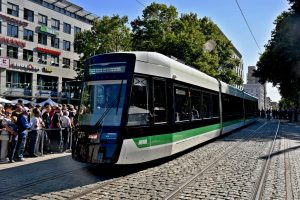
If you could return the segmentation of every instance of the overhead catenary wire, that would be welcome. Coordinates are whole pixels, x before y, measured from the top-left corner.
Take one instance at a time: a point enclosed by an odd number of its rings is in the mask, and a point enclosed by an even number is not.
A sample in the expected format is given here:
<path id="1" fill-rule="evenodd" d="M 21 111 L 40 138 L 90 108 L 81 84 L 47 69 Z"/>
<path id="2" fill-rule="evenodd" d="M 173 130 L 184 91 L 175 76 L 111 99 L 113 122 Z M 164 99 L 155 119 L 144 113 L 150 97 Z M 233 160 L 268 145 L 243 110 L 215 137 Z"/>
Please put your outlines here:
<path id="1" fill-rule="evenodd" d="M 154 14 L 155 16 L 159 17 L 159 15 L 150 9 L 148 8 L 150 7 L 148 7 L 140 1 L 138 0 L 134 0 L 137 2 L 145 8 Z"/>
<path id="2" fill-rule="evenodd" d="M 262 52 L 254 35 L 246 18 L 238 2 L 238 0 L 235 0 L 236 3 L 240 11 L 247 26 L 249 31 L 250 31 L 252 37 L 261 55 L 262 53 Z"/>

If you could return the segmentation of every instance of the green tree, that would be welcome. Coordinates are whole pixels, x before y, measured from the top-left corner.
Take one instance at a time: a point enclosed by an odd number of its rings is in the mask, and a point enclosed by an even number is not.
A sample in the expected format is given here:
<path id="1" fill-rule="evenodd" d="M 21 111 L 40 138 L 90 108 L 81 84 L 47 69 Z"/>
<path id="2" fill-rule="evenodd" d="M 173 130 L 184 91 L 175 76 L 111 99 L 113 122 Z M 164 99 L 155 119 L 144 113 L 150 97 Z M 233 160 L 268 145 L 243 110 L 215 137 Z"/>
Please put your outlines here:
<path id="1" fill-rule="evenodd" d="M 178 19 L 178 14 L 176 8 L 172 6 L 168 7 L 163 4 L 152 3 L 152 4 L 146 7 L 143 11 L 142 19 L 139 17 L 131 22 L 132 30 L 132 40 L 133 38 L 132 45 L 134 50 L 155 51 L 159 52 L 161 48 L 162 44 L 166 39 L 170 37 L 169 35 L 172 31 L 172 27 L 174 23 Z"/>
<path id="2" fill-rule="evenodd" d="M 299 104 L 300 90 L 300 51 L 299 47 L 300 43 L 300 36 L 299 32 L 300 28 L 300 0 L 289 0 L 291 7 L 288 12 L 284 12 L 278 16 L 274 23 L 276 28 L 272 31 L 271 38 L 265 46 L 265 50 L 257 63 L 257 69 L 254 73 L 255 76 L 259 77 L 261 83 L 270 82 L 275 86 L 279 86 L 280 94 L 286 99 L 295 103 L 295 104 Z"/>
<path id="3" fill-rule="evenodd" d="M 182 14 L 179 18 L 176 8 L 162 4 L 153 3 L 144 9 L 142 18 L 139 17 L 132 22 L 133 48 L 135 50 L 154 51 L 167 55 L 171 55 L 183 61 L 188 65 L 192 66 L 202 71 L 227 83 L 241 85 L 243 80 L 235 73 L 235 67 L 239 64 L 239 60 L 233 57 L 233 46 L 216 25 L 211 20 L 206 17 L 199 19 L 197 14 L 192 13 Z M 209 40 L 213 40 L 216 44 L 216 48 L 211 51 L 205 51 L 203 48 L 204 44 Z"/>
<path id="4" fill-rule="evenodd" d="M 79 65 L 76 70 L 78 75 L 77 79 L 81 79 L 83 74 L 83 62 L 88 58 L 93 55 L 111 52 L 120 51 L 127 51 L 131 50 L 131 40 L 130 29 L 126 25 L 128 21 L 127 16 L 121 17 L 118 15 L 111 16 L 113 17 L 104 16 L 100 19 L 94 22 L 93 26 L 92 26 L 91 30 L 86 30 L 82 32 L 76 34 L 74 42 L 74 46 L 75 50 L 80 56 Z"/>

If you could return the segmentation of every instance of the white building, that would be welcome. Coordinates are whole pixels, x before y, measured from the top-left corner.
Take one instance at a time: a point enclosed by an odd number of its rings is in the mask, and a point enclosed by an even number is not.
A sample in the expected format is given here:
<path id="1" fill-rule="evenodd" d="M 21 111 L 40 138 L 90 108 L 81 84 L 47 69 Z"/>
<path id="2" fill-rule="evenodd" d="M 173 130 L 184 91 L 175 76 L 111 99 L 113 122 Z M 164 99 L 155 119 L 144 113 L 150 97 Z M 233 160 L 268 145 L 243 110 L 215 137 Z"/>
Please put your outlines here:
<path id="1" fill-rule="evenodd" d="M 255 68 L 255 66 L 250 66 L 248 67 L 247 80 L 247 84 L 244 84 L 244 91 L 258 98 L 258 107 L 260 110 L 262 109 L 266 110 L 266 86 L 259 83 L 258 80 L 259 80 L 258 78 L 253 76 L 253 71 Z"/>
<path id="2" fill-rule="evenodd" d="M 82 8 L 67 1 L 47 0 L 1 0 L 0 27 L 1 27 L 0 40 L 0 57 L 0 83 L 1 81 L 0 95 L 10 99 L 22 97 L 30 100 L 34 98 L 39 101 L 49 97 L 63 101 L 78 98 L 79 88 L 72 81 L 76 75 L 75 69 L 80 56 L 74 52 L 73 44 L 76 33 L 84 30 L 88 30 L 92 27 L 92 23 L 98 17 L 86 11 Z"/>

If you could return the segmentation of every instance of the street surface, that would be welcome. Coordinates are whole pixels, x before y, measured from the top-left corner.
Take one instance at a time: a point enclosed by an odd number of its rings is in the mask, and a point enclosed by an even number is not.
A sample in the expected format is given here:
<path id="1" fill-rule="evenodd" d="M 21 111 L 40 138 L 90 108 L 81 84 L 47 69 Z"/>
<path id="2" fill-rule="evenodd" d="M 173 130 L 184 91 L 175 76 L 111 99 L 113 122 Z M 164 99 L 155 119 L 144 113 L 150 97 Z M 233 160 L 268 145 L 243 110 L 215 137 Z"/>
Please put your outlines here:
<path id="1" fill-rule="evenodd" d="M 81 163 L 73 161 L 69 153 L 47 155 L 37 158 L 29 158 L 24 162 L 0 165 L 0 175 L 1 179 L 0 190 L 0 199 L 246 199 L 254 199 L 269 152 L 276 132 L 279 132 L 274 144 L 274 148 L 270 155 L 270 163 L 262 187 L 261 199 L 300 199 L 300 152 L 299 148 L 300 132 L 300 125 L 284 122 L 279 124 L 277 120 L 266 121 L 261 119 L 260 121 L 247 127 L 183 153 L 169 158 L 141 165 L 119 166 L 100 166 Z"/>

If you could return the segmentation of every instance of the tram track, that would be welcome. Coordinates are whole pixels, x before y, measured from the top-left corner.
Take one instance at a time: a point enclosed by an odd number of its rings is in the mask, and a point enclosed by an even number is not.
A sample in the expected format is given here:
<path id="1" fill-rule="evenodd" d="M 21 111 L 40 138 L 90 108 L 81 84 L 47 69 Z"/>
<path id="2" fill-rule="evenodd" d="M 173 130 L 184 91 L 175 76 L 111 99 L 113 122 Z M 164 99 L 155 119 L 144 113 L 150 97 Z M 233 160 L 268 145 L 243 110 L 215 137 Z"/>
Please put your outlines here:
<path id="1" fill-rule="evenodd" d="M 248 135 L 250 136 L 244 139 L 246 140 L 241 141 L 229 148 L 223 153 L 218 157 L 211 162 L 204 168 L 200 171 L 196 173 L 188 178 L 182 183 L 164 197 L 165 200 L 174 199 L 180 195 L 186 188 L 198 178 L 200 177 L 208 171 L 221 160 L 226 159 L 226 156 L 233 150 L 249 140 L 253 137 L 260 134 L 258 131 L 268 124 L 268 122 L 265 122 L 265 123 L 253 131 L 252 130 L 252 134 Z"/>
<path id="2" fill-rule="evenodd" d="M 271 160 L 271 156 L 274 150 L 276 142 L 278 136 L 278 132 L 280 124 L 280 120 L 278 123 L 277 129 L 274 136 L 267 158 L 264 164 L 263 169 L 257 182 L 252 195 L 252 200 L 261 200 L 262 198 L 263 192 L 265 185 L 266 179 L 270 165 Z"/>
<path id="3" fill-rule="evenodd" d="M 94 191 L 100 190 L 101 189 L 107 186 L 112 185 L 125 178 L 127 177 L 123 176 L 120 176 L 120 177 L 105 181 L 104 182 L 96 183 L 98 185 L 79 191 L 80 192 L 75 192 L 75 194 L 67 198 L 68 200 L 79 199 L 82 197 L 83 197 L 90 194 Z M 258 130 L 265 126 L 268 123 L 264 122 L 260 127 L 253 131 L 251 131 L 251 133 L 255 133 Z M 227 151 L 230 151 L 238 145 L 234 145 Z M 251 134 L 247 136 L 252 138 L 253 134 Z M 206 167 L 207 168 L 208 168 L 212 165 L 211 164 Z M 221 159 L 220 157 L 219 159 Z"/>
<path id="4" fill-rule="evenodd" d="M 119 178 L 112 180 L 106 182 L 96 186 L 88 189 L 76 194 L 71 197 L 68 198 L 68 200 L 78 199 L 87 195 L 93 192 L 94 191 L 99 190 L 111 184 L 113 184 L 126 177 L 119 177 Z M 221 159 L 224 155 L 223 154 L 211 163 L 206 166 L 205 169 L 200 172 L 199 175 L 207 170 L 216 162 Z M 251 137 L 256 134 L 254 133 L 263 127 L 268 123 L 266 122 L 260 126 L 260 127 L 255 130 L 251 132 L 253 134 L 249 134 L 248 137 L 250 137 L 251 139 Z M 239 145 L 234 145 L 230 147 L 229 148 L 228 146 L 229 150 L 227 150 L 225 154 L 228 152 L 233 151 L 231 150 L 235 148 Z M 192 180 L 194 176 L 192 176 L 188 181 L 192 181 L 191 178 Z M 182 185 L 181 188 L 179 185 L 179 189 L 183 189 Z"/>

